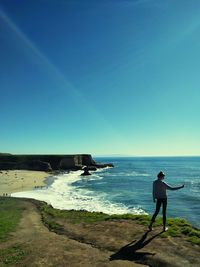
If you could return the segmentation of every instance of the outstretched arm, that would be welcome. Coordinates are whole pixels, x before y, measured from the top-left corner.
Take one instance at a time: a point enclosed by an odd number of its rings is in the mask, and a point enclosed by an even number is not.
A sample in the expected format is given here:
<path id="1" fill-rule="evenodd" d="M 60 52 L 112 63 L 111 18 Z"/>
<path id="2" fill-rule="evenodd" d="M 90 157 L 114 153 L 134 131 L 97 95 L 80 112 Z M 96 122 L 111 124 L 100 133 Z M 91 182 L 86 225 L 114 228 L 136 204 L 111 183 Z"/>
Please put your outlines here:
<path id="1" fill-rule="evenodd" d="M 185 187 L 184 186 L 184 185 L 176 187 L 173 187 L 165 183 L 164 183 L 167 189 L 172 190 L 177 190 Z"/>

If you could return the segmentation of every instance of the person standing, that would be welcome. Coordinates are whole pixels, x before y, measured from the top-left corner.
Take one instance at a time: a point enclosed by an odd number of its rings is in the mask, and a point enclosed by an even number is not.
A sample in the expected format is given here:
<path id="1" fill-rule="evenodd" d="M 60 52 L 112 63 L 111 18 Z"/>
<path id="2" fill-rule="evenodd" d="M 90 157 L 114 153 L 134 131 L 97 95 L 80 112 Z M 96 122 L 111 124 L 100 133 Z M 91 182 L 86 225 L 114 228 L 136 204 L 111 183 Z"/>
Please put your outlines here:
<path id="1" fill-rule="evenodd" d="M 153 192 L 152 190 L 153 196 L 153 201 L 156 202 L 156 209 L 153 215 L 150 223 L 149 228 L 150 232 L 152 230 L 152 226 L 155 221 L 156 217 L 158 214 L 162 204 L 163 220 L 163 231 L 167 231 L 168 229 L 166 226 L 166 218 L 167 200 L 167 195 L 166 190 L 176 190 L 180 189 L 184 187 L 184 185 L 176 187 L 172 187 L 170 186 L 166 183 L 163 180 L 165 176 L 164 172 L 160 171 L 157 176 L 157 181 L 156 179 L 153 183 Z"/>

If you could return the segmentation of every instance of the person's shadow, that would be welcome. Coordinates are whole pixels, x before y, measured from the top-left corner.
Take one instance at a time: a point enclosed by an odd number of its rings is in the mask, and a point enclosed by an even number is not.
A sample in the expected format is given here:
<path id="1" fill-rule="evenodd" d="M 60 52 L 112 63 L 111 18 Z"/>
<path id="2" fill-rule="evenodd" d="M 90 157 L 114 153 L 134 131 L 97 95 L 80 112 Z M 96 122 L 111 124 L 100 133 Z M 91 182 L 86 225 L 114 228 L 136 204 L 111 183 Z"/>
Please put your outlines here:
<path id="1" fill-rule="evenodd" d="M 139 241 L 135 240 L 121 248 L 120 249 L 120 250 L 110 256 L 110 261 L 115 260 L 125 260 L 134 261 L 140 263 L 145 263 L 146 261 L 146 256 L 150 255 L 151 256 L 155 255 L 155 253 L 143 252 L 136 252 L 146 246 L 148 244 L 155 238 L 160 235 L 163 231 L 155 235 L 148 239 L 147 240 L 148 233 L 151 231 L 147 231 L 141 238 Z"/>

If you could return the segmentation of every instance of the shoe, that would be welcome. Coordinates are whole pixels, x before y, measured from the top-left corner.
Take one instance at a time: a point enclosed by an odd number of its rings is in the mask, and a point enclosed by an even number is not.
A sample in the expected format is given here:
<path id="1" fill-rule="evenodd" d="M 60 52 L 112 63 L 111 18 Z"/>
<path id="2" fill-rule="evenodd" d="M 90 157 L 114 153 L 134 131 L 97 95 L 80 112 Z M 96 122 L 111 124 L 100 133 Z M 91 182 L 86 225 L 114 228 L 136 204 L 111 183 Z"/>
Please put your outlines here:
<path id="1" fill-rule="evenodd" d="M 165 232 L 168 231 L 168 227 L 163 227 L 163 231 Z"/>

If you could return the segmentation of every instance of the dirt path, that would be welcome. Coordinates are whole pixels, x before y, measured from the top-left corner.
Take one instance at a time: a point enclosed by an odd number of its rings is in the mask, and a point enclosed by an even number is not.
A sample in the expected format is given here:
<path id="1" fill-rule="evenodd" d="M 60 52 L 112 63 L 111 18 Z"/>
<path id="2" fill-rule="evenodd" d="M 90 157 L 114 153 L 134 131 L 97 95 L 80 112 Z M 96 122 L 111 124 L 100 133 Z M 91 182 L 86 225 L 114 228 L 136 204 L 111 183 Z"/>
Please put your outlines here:
<path id="1" fill-rule="evenodd" d="M 64 226 L 63 233 L 73 239 L 80 240 L 88 244 L 93 244 L 96 248 L 109 250 L 114 252 L 110 254 L 110 259 L 116 263 L 119 260 L 127 260 L 131 262 L 135 262 L 148 265 L 149 266 L 159 266 L 166 267 L 164 266 L 183 267 L 200 267 L 200 260 L 199 256 L 200 250 L 199 246 L 193 245 L 182 238 L 174 238 L 170 237 L 166 238 L 160 238 L 162 228 L 151 232 L 147 231 L 144 226 L 136 224 L 134 221 L 128 220 L 105 221 L 91 224 L 81 224 L 77 225 L 66 222 L 60 220 L 59 223 Z"/>
<path id="2" fill-rule="evenodd" d="M 20 200 L 24 210 L 23 216 L 17 230 L 6 243 L 0 244 L 0 248 L 5 248 L 16 244 L 22 247 L 25 252 L 23 260 L 18 264 L 9 266 L 32 267 L 43 266 L 63 267 L 67 266 L 71 267 L 86 266 L 99 267 L 110 266 L 117 267 L 119 266 L 124 267 L 128 266 L 133 267 L 151 266 L 162 267 L 199 267 L 200 263 L 199 256 L 200 248 L 191 244 L 183 239 L 169 237 L 167 238 L 161 238 L 159 229 L 151 232 L 147 232 L 144 226 L 136 224 L 133 220 L 121 220 L 105 221 L 89 224 L 79 223 L 81 224 L 72 224 L 65 220 L 60 220 L 56 221 L 63 226 L 62 232 L 56 233 L 49 231 L 44 225 L 42 221 L 41 216 L 35 204 L 29 201 Z"/>
<path id="3" fill-rule="evenodd" d="M 110 256 L 112 252 L 95 248 L 91 245 L 82 243 L 75 240 L 71 239 L 64 235 L 59 235 L 50 231 L 42 224 L 41 217 L 36 207 L 33 203 L 26 201 L 22 203 L 25 208 L 22 219 L 16 232 L 12 234 L 12 238 L 3 245 L 7 247 L 12 245 L 17 244 L 23 247 L 26 252 L 25 259 L 18 265 L 22 267 L 25 266 L 29 267 L 46 266 L 62 267 L 67 266 L 73 267 L 80 266 L 96 266 L 100 267 L 107 266 L 141 266 L 133 262 L 127 261 L 110 261 Z"/>

